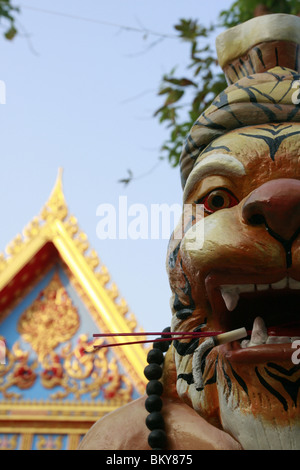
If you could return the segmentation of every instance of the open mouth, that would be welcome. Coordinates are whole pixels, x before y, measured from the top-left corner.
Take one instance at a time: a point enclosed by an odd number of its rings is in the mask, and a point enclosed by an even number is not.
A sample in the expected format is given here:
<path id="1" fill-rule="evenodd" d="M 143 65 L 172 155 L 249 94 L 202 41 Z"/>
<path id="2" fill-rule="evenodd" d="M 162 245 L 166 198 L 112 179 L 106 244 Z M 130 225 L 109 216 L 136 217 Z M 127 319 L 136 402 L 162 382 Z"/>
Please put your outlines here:
<path id="1" fill-rule="evenodd" d="M 288 344 L 300 339 L 300 281 L 288 277 L 284 277 L 278 281 L 267 283 L 265 281 L 258 283 L 248 279 L 248 283 L 223 283 L 220 276 L 209 276 L 206 281 L 206 286 L 209 298 L 217 324 L 217 328 L 223 331 L 230 331 L 238 328 L 245 327 L 249 334 L 247 338 L 240 341 L 240 347 L 244 349 L 263 345 Z"/>

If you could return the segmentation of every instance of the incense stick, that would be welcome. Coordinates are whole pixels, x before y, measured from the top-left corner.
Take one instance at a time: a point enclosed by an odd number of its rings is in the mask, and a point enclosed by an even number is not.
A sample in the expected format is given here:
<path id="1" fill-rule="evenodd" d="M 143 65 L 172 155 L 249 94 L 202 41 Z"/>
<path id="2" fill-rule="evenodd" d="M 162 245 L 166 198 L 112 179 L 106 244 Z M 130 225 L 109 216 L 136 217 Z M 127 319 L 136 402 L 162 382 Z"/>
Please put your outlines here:
<path id="1" fill-rule="evenodd" d="M 155 338 L 157 339 L 142 340 L 129 342 L 117 343 L 113 343 L 98 345 L 94 345 L 94 350 L 97 349 L 101 349 L 107 347 L 124 346 L 136 344 L 140 344 L 153 343 L 169 341 L 165 338 Z M 192 335 L 193 336 L 183 335 L 173 339 L 192 339 L 196 337 Z"/>
<path id="2" fill-rule="evenodd" d="M 142 332 L 110 333 L 101 333 L 93 334 L 93 337 L 98 338 L 115 337 L 135 337 L 160 336 L 159 338 L 153 339 L 147 339 L 116 343 L 111 343 L 99 345 L 94 345 L 94 351 L 98 349 L 109 347 L 133 345 L 134 344 L 140 344 L 153 343 L 176 340 L 202 338 L 213 338 L 215 344 L 220 344 L 226 342 L 231 342 L 236 340 L 236 333 L 234 332 L 242 331 L 243 338 L 252 334 L 252 330 L 247 330 L 244 328 L 240 328 L 240 329 L 227 332 L 221 331 L 210 331 L 206 332 L 200 331 L 199 332 L 193 331 L 177 331 L 155 332 Z M 292 322 L 274 327 L 270 327 L 267 329 L 269 334 L 274 335 L 274 331 L 282 329 L 283 330 L 297 322 Z"/>
<path id="3" fill-rule="evenodd" d="M 232 338 L 231 332 L 223 333 L 225 332 L 171 332 L 159 333 L 150 332 L 146 333 L 142 333 L 134 334 L 134 333 L 98 334 L 92 336 L 97 337 L 135 336 L 144 335 L 142 336 L 155 335 L 160 334 L 161 336 L 166 335 L 169 339 L 172 335 L 176 335 L 176 338 L 171 338 L 170 340 L 177 339 L 175 340 L 185 339 L 206 338 L 215 337 L 216 343 L 225 336 L 229 338 Z M 168 339 L 163 337 L 164 338 L 157 338 L 153 340 L 152 339 L 135 341 L 129 342 L 104 344 L 100 345 L 94 345 L 94 350 L 101 349 L 106 347 L 125 346 L 135 344 L 141 344 L 163 342 L 168 341 Z M 247 331 L 243 329 L 244 336 L 248 336 L 244 333 Z"/>
<path id="4" fill-rule="evenodd" d="M 154 335 L 159 336 L 157 335 L 170 337 L 174 335 L 178 335 L 182 336 L 186 335 L 191 336 L 214 336 L 223 333 L 223 331 L 204 332 L 188 331 L 173 331 L 175 332 L 170 331 L 168 332 L 144 332 L 122 333 L 103 333 L 93 334 L 93 337 L 106 337 L 127 336 L 150 336 Z"/>

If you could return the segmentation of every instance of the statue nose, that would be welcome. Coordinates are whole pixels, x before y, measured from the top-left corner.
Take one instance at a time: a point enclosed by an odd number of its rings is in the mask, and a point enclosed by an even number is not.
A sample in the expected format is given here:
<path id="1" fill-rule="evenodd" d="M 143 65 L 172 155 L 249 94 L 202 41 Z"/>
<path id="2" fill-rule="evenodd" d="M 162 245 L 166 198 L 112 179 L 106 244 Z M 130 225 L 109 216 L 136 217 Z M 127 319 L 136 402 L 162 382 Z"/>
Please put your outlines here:
<path id="1" fill-rule="evenodd" d="M 295 179 L 276 179 L 263 184 L 252 192 L 243 205 L 242 213 L 244 221 L 250 225 L 257 225 L 264 224 L 269 233 L 275 238 L 284 244 L 286 242 L 292 243 L 298 234 L 300 227 L 300 181 Z"/>

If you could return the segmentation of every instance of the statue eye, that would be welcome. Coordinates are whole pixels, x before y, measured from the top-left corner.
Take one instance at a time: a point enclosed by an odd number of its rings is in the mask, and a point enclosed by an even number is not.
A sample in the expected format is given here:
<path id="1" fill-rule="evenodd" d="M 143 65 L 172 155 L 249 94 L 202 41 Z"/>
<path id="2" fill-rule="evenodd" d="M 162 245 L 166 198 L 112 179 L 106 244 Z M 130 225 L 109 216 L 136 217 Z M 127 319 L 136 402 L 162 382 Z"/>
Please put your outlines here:
<path id="1" fill-rule="evenodd" d="M 237 199 L 228 189 L 219 188 L 212 191 L 197 201 L 195 202 L 198 204 L 203 204 L 205 212 L 210 214 L 222 209 L 229 208 L 237 205 L 239 201 Z"/>

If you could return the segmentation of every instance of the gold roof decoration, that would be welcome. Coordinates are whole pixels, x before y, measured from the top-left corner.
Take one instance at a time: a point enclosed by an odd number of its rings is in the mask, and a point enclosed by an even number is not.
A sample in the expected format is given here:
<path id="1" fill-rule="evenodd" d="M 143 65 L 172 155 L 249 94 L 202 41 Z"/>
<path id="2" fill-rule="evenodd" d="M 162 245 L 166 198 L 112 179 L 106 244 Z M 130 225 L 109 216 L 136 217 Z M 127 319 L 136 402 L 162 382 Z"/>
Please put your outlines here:
<path id="1" fill-rule="evenodd" d="M 146 339 L 127 303 L 120 295 L 116 284 L 112 282 L 107 268 L 101 262 L 95 250 L 90 247 L 87 236 L 80 228 L 74 215 L 70 214 L 64 195 L 61 168 L 52 193 L 40 212 L 10 244 L 0 256 L 0 325 L 12 314 L 16 322 L 16 327 L 5 327 L 13 335 L 11 339 L 0 334 L 0 345 L 6 343 L 4 364 L 0 362 L 0 449 L 76 449 L 81 438 L 100 417 L 131 401 L 133 396 L 145 394 L 146 381 L 143 370 L 146 364 L 147 350 L 141 343 L 111 348 L 104 348 L 87 353 L 92 344 L 103 343 L 103 339 L 93 341 L 85 331 L 84 315 L 89 314 L 88 325 L 95 325 L 95 330 L 88 334 L 105 334 L 124 333 L 133 334 L 132 341 Z M 57 273 L 63 272 L 74 292 L 85 308 L 78 310 Z M 122 337 L 117 335 L 110 338 L 109 343 L 123 343 Z M 34 300 L 30 296 L 42 286 Z M 27 295 L 31 298 L 30 303 L 23 302 Z M 14 325 L 9 320 L 6 325 Z M 135 333 L 143 334 L 136 338 Z"/>
<path id="2" fill-rule="evenodd" d="M 66 267 L 71 282 L 92 316 L 94 321 L 102 333 L 126 333 L 143 332 L 143 329 L 138 327 L 134 314 L 130 312 L 127 303 L 120 295 L 116 284 L 112 282 L 107 268 L 101 263 L 95 250 L 90 248 L 89 242 L 86 234 L 80 230 L 77 220 L 69 211 L 63 192 L 62 169 L 60 169 L 54 188 L 48 200 L 37 217 L 32 220 L 24 229 L 22 235 L 17 235 L 7 247 L 5 253 L 0 254 L 0 321 L 10 312 L 11 306 L 16 304 L 29 287 L 30 281 L 33 277 L 37 278 L 44 269 L 49 267 L 58 254 Z M 139 393 L 144 393 L 146 383 L 143 371 L 146 364 L 147 351 L 142 344 L 134 344 L 126 347 L 113 348 L 115 353 L 132 379 Z M 115 336 L 111 341 L 122 343 L 122 337 Z"/>

